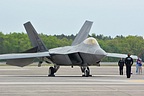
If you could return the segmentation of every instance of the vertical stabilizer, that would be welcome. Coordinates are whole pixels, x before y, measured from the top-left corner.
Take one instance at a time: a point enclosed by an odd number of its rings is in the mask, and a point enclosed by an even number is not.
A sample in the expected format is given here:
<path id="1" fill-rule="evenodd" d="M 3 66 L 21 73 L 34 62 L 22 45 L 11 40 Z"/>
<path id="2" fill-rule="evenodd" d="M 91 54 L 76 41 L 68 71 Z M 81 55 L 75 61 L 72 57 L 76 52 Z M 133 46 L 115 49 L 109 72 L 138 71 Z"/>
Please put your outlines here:
<path id="1" fill-rule="evenodd" d="M 94 22 L 89 21 L 85 21 L 85 22 L 77 35 L 72 44 L 72 45 L 76 45 L 84 41 L 88 36 L 90 30 L 93 23 Z"/>
<path id="2" fill-rule="evenodd" d="M 48 51 L 48 50 L 41 39 L 38 35 L 36 31 L 30 22 L 28 22 L 24 24 L 24 26 L 26 30 L 28 35 L 33 47 L 38 47 L 38 51 L 37 49 L 38 52 Z"/>

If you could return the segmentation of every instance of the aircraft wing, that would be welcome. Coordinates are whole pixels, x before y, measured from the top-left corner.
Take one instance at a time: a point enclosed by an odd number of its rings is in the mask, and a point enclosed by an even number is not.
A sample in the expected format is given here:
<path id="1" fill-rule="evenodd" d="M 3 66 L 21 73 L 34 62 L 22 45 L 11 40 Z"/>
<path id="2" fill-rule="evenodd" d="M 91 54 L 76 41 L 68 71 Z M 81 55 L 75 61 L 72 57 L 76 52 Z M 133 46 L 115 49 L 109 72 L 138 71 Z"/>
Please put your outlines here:
<path id="1" fill-rule="evenodd" d="M 123 54 L 115 53 L 107 53 L 107 57 L 113 57 L 122 58 L 126 58 L 127 56 L 127 54 Z M 134 59 L 138 59 L 138 56 L 134 55 L 129 56 L 132 57 Z"/>
<path id="2" fill-rule="evenodd" d="M 49 52 L 39 52 L 35 53 L 23 53 L 9 54 L 2 54 L 0 55 L 0 59 L 15 59 L 24 58 L 28 58 L 41 57 L 50 56 Z"/>

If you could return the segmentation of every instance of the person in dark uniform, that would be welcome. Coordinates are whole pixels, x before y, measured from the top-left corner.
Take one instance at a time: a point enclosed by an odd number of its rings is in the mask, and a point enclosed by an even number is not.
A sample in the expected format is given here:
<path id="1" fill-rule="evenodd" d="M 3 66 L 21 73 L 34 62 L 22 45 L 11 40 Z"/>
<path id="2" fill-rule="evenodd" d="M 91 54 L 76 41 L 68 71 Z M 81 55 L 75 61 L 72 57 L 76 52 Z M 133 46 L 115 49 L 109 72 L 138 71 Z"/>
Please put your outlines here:
<path id="1" fill-rule="evenodd" d="M 130 78 L 131 76 L 131 67 L 133 64 L 133 60 L 130 56 L 130 54 L 127 55 L 129 56 L 125 58 L 126 71 L 127 78 Z"/>
<path id="2" fill-rule="evenodd" d="M 121 58 L 118 62 L 119 69 L 120 75 L 123 75 L 123 70 L 124 64 L 124 60 Z"/>

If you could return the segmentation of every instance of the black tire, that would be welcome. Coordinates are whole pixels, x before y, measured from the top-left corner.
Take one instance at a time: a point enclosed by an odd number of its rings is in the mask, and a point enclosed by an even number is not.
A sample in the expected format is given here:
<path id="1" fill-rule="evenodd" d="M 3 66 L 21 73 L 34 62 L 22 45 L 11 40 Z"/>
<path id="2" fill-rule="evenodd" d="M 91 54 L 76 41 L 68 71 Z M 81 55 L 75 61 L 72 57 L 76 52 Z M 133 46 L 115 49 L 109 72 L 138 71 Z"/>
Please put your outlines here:
<path id="1" fill-rule="evenodd" d="M 49 75 L 48 76 L 54 77 L 55 76 L 54 73 L 54 69 L 55 68 L 51 67 L 49 69 Z"/>
<path id="2" fill-rule="evenodd" d="M 87 69 L 85 69 L 84 72 L 85 77 L 88 77 L 90 74 L 89 70 Z"/>

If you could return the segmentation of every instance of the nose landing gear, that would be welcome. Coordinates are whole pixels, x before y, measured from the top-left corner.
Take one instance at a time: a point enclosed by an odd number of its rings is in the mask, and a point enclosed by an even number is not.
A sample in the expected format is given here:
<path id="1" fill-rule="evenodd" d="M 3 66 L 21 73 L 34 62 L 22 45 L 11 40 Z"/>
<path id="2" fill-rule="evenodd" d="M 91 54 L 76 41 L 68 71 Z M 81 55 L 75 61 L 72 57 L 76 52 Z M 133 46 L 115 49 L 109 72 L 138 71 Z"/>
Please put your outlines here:
<path id="1" fill-rule="evenodd" d="M 91 77 L 93 75 L 90 75 L 90 70 L 88 66 L 81 66 L 81 70 L 83 74 L 82 77 Z"/>

